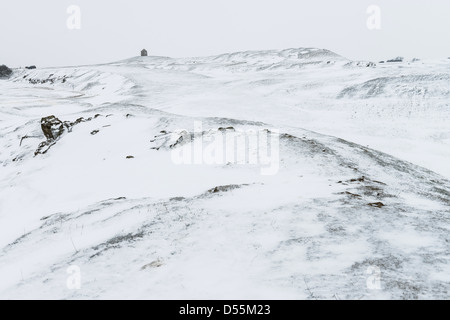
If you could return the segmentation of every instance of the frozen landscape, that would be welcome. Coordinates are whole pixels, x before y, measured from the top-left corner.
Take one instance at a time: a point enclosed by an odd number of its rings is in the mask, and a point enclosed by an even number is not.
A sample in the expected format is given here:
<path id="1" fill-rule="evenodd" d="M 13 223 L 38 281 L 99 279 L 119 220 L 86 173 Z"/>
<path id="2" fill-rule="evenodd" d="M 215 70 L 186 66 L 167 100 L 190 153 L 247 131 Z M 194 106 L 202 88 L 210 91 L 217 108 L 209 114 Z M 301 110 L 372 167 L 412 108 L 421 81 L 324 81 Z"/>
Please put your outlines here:
<path id="1" fill-rule="evenodd" d="M 137 57 L 108 64 L 59 68 L 16 69 L 8 79 L 0 79 L 0 298 L 5 299 L 449 299 L 450 281 L 450 59 L 375 63 L 351 60 L 324 49 L 302 48 L 279 51 L 254 51 L 195 58 Z M 278 157 L 272 158 L 272 170 L 263 174 L 268 165 L 238 162 L 178 164 L 173 154 L 200 141 L 200 149 L 206 152 L 210 140 L 227 133 L 246 138 L 249 132 L 259 132 L 279 142 Z M 80 272 L 81 288 L 67 286 L 71 266 Z M 259 154 L 251 144 L 246 153 Z"/>

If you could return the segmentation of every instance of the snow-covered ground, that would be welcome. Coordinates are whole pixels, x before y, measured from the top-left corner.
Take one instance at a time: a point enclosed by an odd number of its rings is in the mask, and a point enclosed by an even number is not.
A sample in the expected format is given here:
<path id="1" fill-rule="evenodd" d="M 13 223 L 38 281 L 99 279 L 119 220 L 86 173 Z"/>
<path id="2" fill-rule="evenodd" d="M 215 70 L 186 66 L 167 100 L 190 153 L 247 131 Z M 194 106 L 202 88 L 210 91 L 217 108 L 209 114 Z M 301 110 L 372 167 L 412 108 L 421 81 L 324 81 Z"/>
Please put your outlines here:
<path id="1" fill-rule="evenodd" d="M 450 60 L 373 64 L 350 61 L 328 50 L 305 48 L 280 51 L 246 52 L 196 58 L 139 57 L 104 65 L 14 71 L 12 78 L 0 81 L 0 298 L 82 299 L 86 298 L 189 299 L 448 299 L 450 286 Z M 177 164 L 173 154 L 198 143 L 205 154 L 211 138 L 231 134 L 248 140 L 251 131 L 279 144 L 278 157 L 271 158 L 272 174 L 262 174 L 268 165 L 253 163 Z M 60 138 L 40 148 L 45 139 L 40 119 L 53 115 L 69 124 Z M 66 284 L 75 276 L 67 273 L 69 267 L 78 266 L 82 285 L 77 291 Z M 258 154 L 258 148 L 248 143 L 248 154 Z"/>

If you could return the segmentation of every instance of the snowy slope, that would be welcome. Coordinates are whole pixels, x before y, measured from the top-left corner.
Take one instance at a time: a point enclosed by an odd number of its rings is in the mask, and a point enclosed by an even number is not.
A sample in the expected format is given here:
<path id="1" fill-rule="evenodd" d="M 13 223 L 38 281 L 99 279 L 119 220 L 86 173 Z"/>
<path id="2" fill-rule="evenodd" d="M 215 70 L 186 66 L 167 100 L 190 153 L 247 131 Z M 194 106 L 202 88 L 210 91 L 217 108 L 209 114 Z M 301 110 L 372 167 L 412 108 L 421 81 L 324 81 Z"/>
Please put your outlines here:
<path id="1" fill-rule="evenodd" d="M 302 48 L 280 51 L 246 52 L 194 58 L 139 57 L 104 65 L 34 70 L 17 70 L 9 80 L 0 83 L 0 298 L 81 299 L 85 298 L 190 299 L 368 299 L 375 298 L 418 299 L 447 298 L 450 287 L 449 215 L 450 211 L 450 94 L 450 60 L 377 64 L 350 61 L 328 50 Z M 173 159 L 174 145 L 182 132 L 196 139 L 182 142 L 189 147 L 202 138 L 205 151 L 208 139 L 228 131 L 240 137 L 251 131 L 265 133 L 272 138 L 279 131 L 279 170 L 273 175 L 262 175 L 263 166 L 256 164 L 176 164 Z M 41 127 L 41 118 L 52 115 L 75 124 L 45 154 L 36 154 L 39 144 L 46 140 Z M 66 285 L 68 267 L 75 265 L 81 269 L 81 289 L 71 291 Z M 381 289 L 374 290 L 366 285 L 372 270 L 380 270 Z M 203 124 L 200 132 L 195 129 L 197 123 Z M 249 154 L 258 152 L 250 147 Z"/>

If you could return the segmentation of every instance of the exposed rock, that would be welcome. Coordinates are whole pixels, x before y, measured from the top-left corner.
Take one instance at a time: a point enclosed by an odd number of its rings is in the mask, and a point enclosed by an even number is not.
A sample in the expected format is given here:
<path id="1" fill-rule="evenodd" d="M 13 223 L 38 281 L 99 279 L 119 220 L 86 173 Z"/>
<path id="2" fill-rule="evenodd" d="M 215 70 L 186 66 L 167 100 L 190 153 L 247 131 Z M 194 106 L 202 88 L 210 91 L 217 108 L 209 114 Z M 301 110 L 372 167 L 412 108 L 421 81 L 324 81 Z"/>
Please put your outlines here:
<path id="1" fill-rule="evenodd" d="M 30 70 L 36 69 L 36 66 L 34 65 L 30 66 L 26 66 L 25 68 L 29 70 Z"/>
<path id="2" fill-rule="evenodd" d="M 235 131 L 235 128 L 230 126 L 231 127 L 225 127 L 227 128 L 222 127 L 218 128 L 218 131 L 222 132 L 231 131 Z"/>
<path id="3" fill-rule="evenodd" d="M 396 58 L 388 60 L 387 61 L 388 63 L 392 63 L 403 62 L 404 58 L 402 57 L 396 57 Z"/>
<path id="4" fill-rule="evenodd" d="M 291 140 L 296 139 L 298 138 L 290 134 L 284 133 L 280 135 L 281 138 Z"/>
<path id="5" fill-rule="evenodd" d="M 53 116 L 46 117 L 41 119 L 41 127 L 44 134 L 48 141 L 49 140 L 55 140 L 61 136 L 64 132 L 66 127 L 67 127 L 67 123 L 66 125 L 60 120 L 56 117 L 52 115 Z"/>
<path id="6" fill-rule="evenodd" d="M 10 76 L 11 75 L 13 71 L 5 65 L 0 65 L 0 78 L 6 78 Z"/>
<path id="7" fill-rule="evenodd" d="M 224 186 L 218 186 L 214 188 L 207 191 L 209 193 L 214 193 L 227 192 L 232 190 L 237 189 L 242 187 L 242 185 L 226 185 Z"/>
<path id="8" fill-rule="evenodd" d="M 87 119 L 83 118 L 79 118 L 74 122 L 65 121 L 65 123 L 53 115 L 41 119 L 41 128 L 47 140 L 39 144 L 38 148 L 35 152 L 35 156 L 39 154 L 44 154 L 62 137 L 64 133 L 72 131 L 73 126 L 83 122 L 91 121 L 93 118 L 91 117 Z M 96 134 L 95 130 L 90 134 Z M 101 115 L 96 115 L 95 118 L 99 116 Z"/>
<path id="9" fill-rule="evenodd" d="M 133 158 L 135 157 L 130 155 L 125 158 L 127 159 L 135 159 Z"/>
<path id="10" fill-rule="evenodd" d="M 62 76 L 57 77 L 53 75 L 55 74 L 51 74 L 48 78 L 44 79 L 30 78 L 28 78 L 28 82 L 31 84 L 48 84 L 46 83 L 54 84 L 55 82 L 59 82 L 64 83 L 67 81 L 67 77 L 66 75 L 61 77 Z M 27 75 L 23 77 L 25 78 L 24 79 L 29 76 Z"/>
<path id="11" fill-rule="evenodd" d="M 22 144 L 25 139 L 34 138 L 40 138 L 40 136 L 32 136 L 26 135 L 21 138 L 19 146 L 22 146 Z"/>
<path id="12" fill-rule="evenodd" d="M 146 265 L 141 268 L 142 271 L 147 269 L 158 268 L 163 266 L 163 262 L 159 260 L 155 260 L 157 261 L 153 261 L 153 262 Z"/>
<path id="13" fill-rule="evenodd" d="M 82 122 L 89 121 L 93 118 L 90 118 L 87 120 L 82 117 L 80 119 L 79 117 L 76 121 L 75 119 L 75 122 L 72 122 L 71 125 L 72 126 L 76 125 Z"/>
<path id="14" fill-rule="evenodd" d="M 369 61 L 353 61 L 348 63 L 344 66 L 349 67 L 355 66 L 358 67 L 376 67 L 376 63 Z"/>
<path id="15" fill-rule="evenodd" d="M 347 191 L 346 192 L 338 193 L 341 194 L 346 195 L 352 198 L 361 198 L 361 195 L 352 193 Z"/>
<path id="16" fill-rule="evenodd" d="M 361 67 L 376 67 L 376 64 L 374 62 L 366 61 L 358 61 L 360 62 L 355 62 L 356 64 L 356 66 Z"/>
<path id="17" fill-rule="evenodd" d="M 174 197 L 169 199 L 171 200 L 169 201 L 183 201 L 187 199 L 183 197 Z"/>
<path id="18" fill-rule="evenodd" d="M 56 144 L 56 141 L 45 141 L 41 143 L 40 143 L 36 151 L 35 152 L 35 156 L 37 156 L 39 154 L 46 154 L 51 147 Z"/>
<path id="19" fill-rule="evenodd" d="M 348 181 L 350 182 L 363 182 L 367 179 L 363 176 L 361 177 L 356 179 L 352 179 Z"/>
<path id="20" fill-rule="evenodd" d="M 382 202 L 376 202 L 374 203 L 370 203 L 367 205 L 374 207 L 381 208 L 385 206 Z"/>
<path id="21" fill-rule="evenodd" d="M 175 143 L 171 144 L 169 147 L 172 149 L 176 147 L 177 146 L 182 144 L 184 140 L 184 137 L 182 136 L 180 136 Z"/>

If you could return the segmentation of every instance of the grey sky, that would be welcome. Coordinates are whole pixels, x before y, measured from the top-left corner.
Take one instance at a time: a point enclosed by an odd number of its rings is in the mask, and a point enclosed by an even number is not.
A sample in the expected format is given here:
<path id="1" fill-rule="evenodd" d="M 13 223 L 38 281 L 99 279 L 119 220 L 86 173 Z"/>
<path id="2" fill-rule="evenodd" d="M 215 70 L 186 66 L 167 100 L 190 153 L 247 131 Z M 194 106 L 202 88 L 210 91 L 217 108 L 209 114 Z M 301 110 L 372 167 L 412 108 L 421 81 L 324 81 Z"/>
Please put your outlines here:
<path id="1" fill-rule="evenodd" d="M 137 55 L 142 48 L 147 48 L 151 55 L 179 56 L 199 56 L 246 50 L 279 49 L 298 47 L 313 47 L 326 48 L 353 59 L 377 60 L 399 56 L 426 58 L 442 58 L 450 56 L 450 0 L 317 0 L 313 1 L 295 0 L 96 0 L 15 0 L 0 2 L 0 63 L 15 67 L 33 64 L 40 66 L 54 66 L 87 64 L 109 62 Z M 366 25 L 368 6 L 373 4 L 381 7 L 381 30 L 369 31 Z M 81 9 L 81 30 L 69 30 L 65 24 L 69 15 L 65 12 L 69 5 L 78 5 Z"/>

